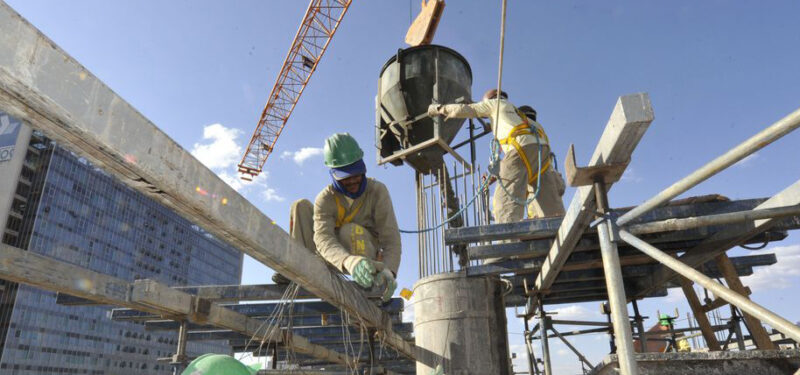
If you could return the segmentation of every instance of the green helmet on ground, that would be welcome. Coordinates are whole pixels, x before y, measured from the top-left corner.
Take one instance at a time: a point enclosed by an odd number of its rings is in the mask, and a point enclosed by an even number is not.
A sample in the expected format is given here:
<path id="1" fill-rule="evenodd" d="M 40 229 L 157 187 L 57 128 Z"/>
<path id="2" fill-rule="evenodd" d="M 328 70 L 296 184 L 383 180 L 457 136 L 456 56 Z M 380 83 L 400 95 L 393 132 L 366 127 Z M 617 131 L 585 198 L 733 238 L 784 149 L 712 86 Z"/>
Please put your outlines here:
<path id="1" fill-rule="evenodd" d="M 255 375 L 260 368 L 260 364 L 255 364 L 248 367 L 243 364 L 239 361 L 232 357 L 227 355 L 209 353 L 201 356 L 192 361 L 180 375 Z"/>
<path id="2" fill-rule="evenodd" d="M 332 168 L 337 168 L 352 164 L 362 159 L 364 154 L 357 142 L 349 133 L 336 133 L 326 139 L 324 150 L 324 162 L 327 167 Z"/>

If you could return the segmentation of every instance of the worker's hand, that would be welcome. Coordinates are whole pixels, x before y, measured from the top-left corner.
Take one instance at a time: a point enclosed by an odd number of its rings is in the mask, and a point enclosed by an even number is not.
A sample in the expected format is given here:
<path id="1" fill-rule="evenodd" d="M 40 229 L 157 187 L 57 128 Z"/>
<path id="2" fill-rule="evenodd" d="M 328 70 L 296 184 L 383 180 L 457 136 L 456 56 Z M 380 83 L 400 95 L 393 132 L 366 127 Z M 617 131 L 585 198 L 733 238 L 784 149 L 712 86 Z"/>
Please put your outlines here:
<path id="1" fill-rule="evenodd" d="M 437 104 L 430 104 L 427 111 L 428 116 L 432 117 L 440 115 L 440 109 L 441 105 Z"/>
<path id="2" fill-rule="evenodd" d="M 441 364 L 438 364 L 435 369 L 434 369 L 428 374 L 431 375 L 444 375 L 443 368 Z"/>
<path id="3" fill-rule="evenodd" d="M 377 271 L 371 260 L 361 256 L 349 256 L 345 263 L 345 268 L 349 273 L 358 285 L 364 288 L 370 288 L 374 284 Z"/>
<path id="4" fill-rule="evenodd" d="M 391 271 L 385 268 L 376 275 L 375 285 L 383 289 L 382 297 L 382 301 L 385 302 L 389 301 L 393 295 L 397 287 L 396 281 Z"/>

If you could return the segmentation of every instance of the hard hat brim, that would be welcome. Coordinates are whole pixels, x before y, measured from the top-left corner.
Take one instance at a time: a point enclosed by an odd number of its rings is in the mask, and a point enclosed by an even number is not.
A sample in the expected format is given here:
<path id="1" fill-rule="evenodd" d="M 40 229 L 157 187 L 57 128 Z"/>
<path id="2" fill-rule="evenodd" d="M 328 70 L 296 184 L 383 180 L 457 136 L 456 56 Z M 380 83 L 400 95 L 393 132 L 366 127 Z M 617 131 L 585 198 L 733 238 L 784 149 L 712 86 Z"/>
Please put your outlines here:
<path id="1" fill-rule="evenodd" d="M 351 164 L 336 168 L 331 168 L 330 171 L 331 175 L 337 180 L 342 180 L 354 176 L 364 174 L 366 173 L 366 166 L 363 159 L 359 159 L 359 160 Z"/>

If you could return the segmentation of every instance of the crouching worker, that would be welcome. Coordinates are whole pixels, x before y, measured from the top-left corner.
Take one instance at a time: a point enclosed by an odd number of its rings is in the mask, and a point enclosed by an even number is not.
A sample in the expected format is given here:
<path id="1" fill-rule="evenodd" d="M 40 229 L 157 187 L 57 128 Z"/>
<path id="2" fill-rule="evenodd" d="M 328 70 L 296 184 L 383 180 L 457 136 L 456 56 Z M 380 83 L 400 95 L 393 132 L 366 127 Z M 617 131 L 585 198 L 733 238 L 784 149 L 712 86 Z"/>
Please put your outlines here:
<path id="1" fill-rule="evenodd" d="M 319 253 L 327 262 L 343 273 L 349 274 L 358 285 L 366 289 L 376 287 L 381 291 L 384 302 L 391 298 L 397 286 L 396 277 L 401 257 L 401 240 L 396 218 L 388 191 L 385 185 L 366 176 L 366 166 L 363 160 L 363 152 L 354 138 L 347 133 L 337 133 L 328 138 L 324 147 L 325 165 L 330 168 L 332 182 L 317 195 L 314 205 L 305 199 L 294 202 L 291 207 L 290 218 L 290 236 L 308 248 Z M 272 279 L 280 284 L 280 275 Z"/>

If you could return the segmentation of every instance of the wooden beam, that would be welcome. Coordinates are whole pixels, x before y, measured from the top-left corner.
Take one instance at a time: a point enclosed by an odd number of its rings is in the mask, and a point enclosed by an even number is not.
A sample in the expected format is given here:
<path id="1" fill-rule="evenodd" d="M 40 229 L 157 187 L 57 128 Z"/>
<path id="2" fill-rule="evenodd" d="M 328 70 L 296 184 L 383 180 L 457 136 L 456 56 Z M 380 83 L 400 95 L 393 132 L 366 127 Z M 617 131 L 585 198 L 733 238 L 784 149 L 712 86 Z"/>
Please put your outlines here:
<path id="1" fill-rule="evenodd" d="M 715 258 L 716 263 L 726 281 L 727 286 L 732 290 L 748 298 L 748 292 L 741 282 L 734 265 L 724 252 Z M 776 348 L 770 339 L 768 333 L 759 320 L 751 315 L 742 311 L 742 314 L 749 331 L 755 342 L 758 349 L 765 350 L 771 350 Z"/>
<path id="2" fill-rule="evenodd" d="M 128 103 L 4 3 L 0 2 L 0 48 L 3 52 L 0 62 L 0 106 L 10 115 L 32 124 L 50 138 L 67 147 L 133 188 L 149 196 L 202 227 L 207 231 L 298 283 L 307 290 L 363 320 L 364 324 L 378 330 L 385 343 L 411 358 L 418 356 L 417 349 L 392 331 L 389 318 L 357 288 L 345 281 L 319 256 L 291 239 L 286 232 Z M 426 358 L 437 358 L 431 352 Z"/>
<path id="3" fill-rule="evenodd" d="M 47 290 L 66 293 L 84 298 L 96 300 L 111 305 L 123 306 L 156 314 L 171 316 L 198 324 L 208 324 L 232 330 L 250 337 L 255 336 L 266 340 L 285 341 L 279 331 L 274 335 L 266 335 L 262 328 L 263 322 L 232 311 L 221 306 L 173 289 L 152 280 L 137 280 L 132 283 L 74 265 L 0 243 L 0 278 L 19 283 L 30 285 Z M 297 346 L 295 350 L 337 363 L 348 364 L 347 357 L 339 353 L 329 351 L 323 347 L 315 347 L 300 335 L 292 338 L 286 343 Z"/>
<path id="4" fill-rule="evenodd" d="M 693 282 L 680 276 L 681 287 L 689 305 L 697 321 L 703 337 L 707 344 L 709 350 L 714 351 L 720 351 L 721 348 L 716 338 L 715 333 L 699 300 L 693 287 Z"/>
<path id="5" fill-rule="evenodd" d="M 604 164 L 624 163 L 629 161 L 635 148 L 654 118 L 653 111 L 648 95 L 643 93 L 620 97 L 602 135 L 588 166 L 594 166 Z M 541 269 L 535 283 L 535 289 L 546 289 L 551 286 L 578 241 L 590 222 L 595 217 L 594 186 L 583 186 L 578 189 L 558 230 L 557 236 Z"/>

